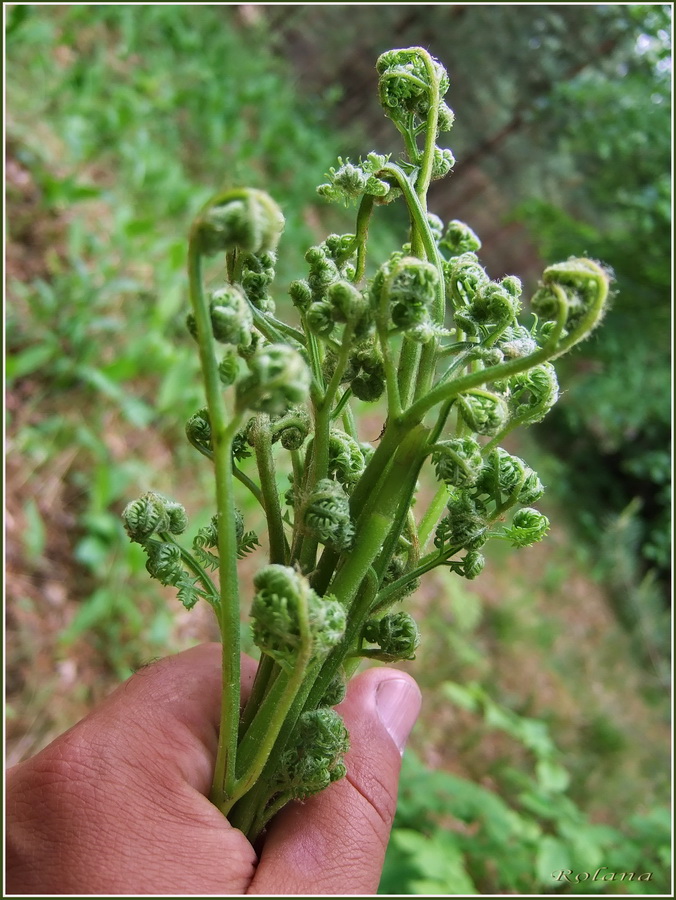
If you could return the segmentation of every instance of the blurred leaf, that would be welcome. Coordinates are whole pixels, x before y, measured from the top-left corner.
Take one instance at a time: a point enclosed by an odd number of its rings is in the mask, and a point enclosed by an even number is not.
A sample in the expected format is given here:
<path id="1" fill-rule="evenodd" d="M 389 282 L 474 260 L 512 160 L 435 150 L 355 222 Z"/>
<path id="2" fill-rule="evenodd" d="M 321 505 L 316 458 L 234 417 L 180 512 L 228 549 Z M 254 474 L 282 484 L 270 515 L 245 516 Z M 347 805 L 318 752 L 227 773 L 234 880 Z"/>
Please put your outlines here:
<path id="1" fill-rule="evenodd" d="M 37 563 L 41 558 L 44 552 L 46 544 L 46 530 L 44 522 L 34 498 L 29 498 L 24 505 L 24 513 L 26 520 L 26 526 L 23 536 L 24 547 L 28 558 L 32 563 Z"/>
<path id="2" fill-rule="evenodd" d="M 570 781 L 570 776 L 567 770 L 561 765 L 547 758 L 541 758 L 536 764 L 536 775 L 539 785 L 544 792 L 549 793 L 558 793 L 564 791 L 568 788 Z"/>
<path id="3" fill-rule="evenodd" d="M 9 10 L 5 34 L 8 41 L 15 36 L 21 27 L 26 21 L 30 14 L 31 10 L 31 6 L 27 4 L 13 4 Z"/>
<path id="4" fill-rule="evenodd" d="M 68 207 L 82 201 L 97 198 L 101 195 L 101 189 L 92 185 L 85 185 L 77 181 L 76 177 L 55 178 L 47 173 L 42 179 L 42 185 L 45 195 L 45 199 L 48 205 L 58 207 Z"/>
<path id="5" fill-rule="evenodd" d="M 540 841 L 537 851 L 535 866 L 537 879 L 543 886 L 551 889 L 554 885 L 554 879 L 557 872 L 571 869 L 571 863 L 567 848 L 563 842 L 550 835 L 544 835 Z"/>
<path id="6" fill-rule="evenodd" d="M 85 633 L 109 619 L 115 607 L 115 598 L 110 588 L 103 586 L 95 591 L 80 607 L 69 625 L 62 632 L 59 637 L 60 642 L 66 646 Z"/>
<path id="7" fill-rule="evenodd" d="M 109 542 L 97 535 L 90 534 L 81 539 L 76 545 L 74 553 L 75 559 L 91 571 L 97 573 L 105 563 L 110 550 L 110 546 Z"/>
<path id="8" fill-rule="evenodd" d="M 469 711 L 476 712 L 480 710 L 483 698 L 482 691 L 476 683 L 465 685 L 461 685 L 450 681 L 446 681 L 441 685 L 441 689 L 444 695 L 452 702 L 461 708 Z"/>
<path id="9" fill-rule="evenodd" d="M 144 427 L 150 423 L 155 415 L 154 409 L 144 402 L 128 394 L 114 381 L 102 371 L 89 366 L 78 367 L 78 374 L 87 383 L 118 404 L 125 417 L 130 423 L 139 427 Z"/>
<path id="10" fill-rule="evenodd" d="M 417 875 L 411 878 L 407 886 L 410 893 L 429 895 L 439 894 L 467 896 L 479 893 L 466 870 L 462 853 L 450 833 L 439 831 L 427 836 L 411 829 L 395 828 L 392 833 L 392 853 L 404 853 L 411 860 Z M 396 892 L 401 892 L 401 884 Z"/>
<path id="11" fill-rule="evenodd" d="M 50 343 L 35 345 L 24 350 L 7 356 L 5 369 L 8 385 L 14 381 L 38 371 L 50 362 L 58 351 L 57 346 Z"/>

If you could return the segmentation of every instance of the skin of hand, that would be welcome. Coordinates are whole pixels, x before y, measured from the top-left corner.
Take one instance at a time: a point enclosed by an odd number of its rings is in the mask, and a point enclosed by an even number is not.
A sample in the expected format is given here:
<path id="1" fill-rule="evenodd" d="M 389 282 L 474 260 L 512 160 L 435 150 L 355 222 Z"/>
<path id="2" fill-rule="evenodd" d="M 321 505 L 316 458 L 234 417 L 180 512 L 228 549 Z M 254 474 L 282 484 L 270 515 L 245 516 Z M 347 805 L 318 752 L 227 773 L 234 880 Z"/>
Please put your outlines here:
<path id="1" fill-rule="evenodd" d="M 371 668 L 352 680 L 345 701 L 338 707 L 351 734 L 351 748 L 346 758 L 349 775 L 304 802 L 290 804 L 271 822 L 258 856 L 251 845 L 207 799 L 216 755 L 220 697 L 220 644 L 204 644 L 143 668 L 122 685 L 96 710 L 32 758 L 8 770 L 6 777 L 6 894 L 189 894 L 258 894 L 265 895 L 374 894 L 377 889 L 396 804 L 402 749 L 420 709 L 420 693 L 411 676 L 391 668 Z M 253 659 L 242 657 L 242 700 L 248 696 L 256 669 Z"/>

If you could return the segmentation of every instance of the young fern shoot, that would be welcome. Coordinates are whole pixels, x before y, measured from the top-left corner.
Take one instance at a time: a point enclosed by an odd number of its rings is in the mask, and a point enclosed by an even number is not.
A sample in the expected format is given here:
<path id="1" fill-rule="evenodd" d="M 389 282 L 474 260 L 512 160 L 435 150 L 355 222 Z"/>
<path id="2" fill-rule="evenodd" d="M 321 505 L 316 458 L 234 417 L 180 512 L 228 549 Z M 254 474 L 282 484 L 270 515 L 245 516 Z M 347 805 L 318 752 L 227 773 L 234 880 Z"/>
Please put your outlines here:
<path id="1" fill-rule="evenodd" d="M 403 137 L 405 155 L 399 160 L 373 152 L 356 162 L 340 159 L 318 191 L 326 200 L 357 205 L 354 233 L 329 235 L 305 254 L 307 271 L 288 288 L 301 325 L 295 327 L 277 318 L 270 290 L 284 217 L 275 202 L 261 190 L 238 188 L 218 194 L 197 215 L 189 236 L 190 331 L 198 346 L 207 405 L 186 424 L 187 439 L 213 467 L 216 512 L 188 547 L 178 542 L 188 523 L 182 506 L 153 492 L 129 504 L 123 515 L 127 531 L 147 552 L 149 574 L 174 587 L 186 608 L 204 598 L 215 610 L 223 642 L 222 718 L 211 800 L 253 841 L 288 800 L 308 797 L 344 775 L 349 736 L 335 707 L 360 659 L 395 661 L 413 658 L 420 638 L 410 613 L 392 607 L 414 591 L 423 575 L 441 565 L 470 580 L 484 569 L 483 545 L 493 537 L 523 548 L 545 537 L 550 522 L 534 507 L 545 489 L 527 463 L 499 446 L 512 429 L 540 421 L 558 399 L 558 384 L 552 361 L 586 337 L 603 317 L 609 290 L 609 274 L 598 262 L 578 257 L 547 268 L 531 301 L 532 324 L 520 323 L 522 283 L 513 275 L 493 281 L 479 262 L 480 239 L 462 221 L 443 222 L 426 208 L 429 185 L 452 170 L 453 154 L 438 146 L 439 133 L 450 130 L 454 115 L 443 100 L 449 85 L 446 70 L 421 47 L 387 51 L 377 61 L 381 106 Z M 262 653 L 251 697 L 240 714 L 240 588 L 236 561 L 258 543 L 236 507 L 236 481 L 250 491 L 265 511 L 270 559 L 254 578 L 253 639 Z M 410 226 L 404 240 L 368 279 L 366 273 L 369 225 L 379 206 L 393 202 L 405 204 Z M 355 400 L 386 405 L 382 433 L 373 446 L 360 440 L 353 407 Z M 217 254 L 225 256 L 226 283 L 214 291 L 204 289 L 203 262 Z M 431 502 L 412 511 L 422 475 L 438 483 Z M 282 496 L 278 489 L 278 471 L 283 464 L 291 486 Z"/>

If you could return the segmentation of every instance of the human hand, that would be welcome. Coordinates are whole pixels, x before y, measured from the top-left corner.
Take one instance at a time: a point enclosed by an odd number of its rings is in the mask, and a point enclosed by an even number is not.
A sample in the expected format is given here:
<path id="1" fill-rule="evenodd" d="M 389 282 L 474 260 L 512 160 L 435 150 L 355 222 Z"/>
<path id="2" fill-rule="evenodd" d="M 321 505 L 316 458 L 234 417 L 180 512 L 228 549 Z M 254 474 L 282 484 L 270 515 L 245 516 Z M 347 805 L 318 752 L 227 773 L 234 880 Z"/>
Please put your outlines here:
<path id="1" fill-rule="evenodd" d="M 385 668 L 369 669 L 353 680 L 340 709 L 351 735 L 347 777 L 304 802 L 290 804 L 271 823 L 257 858 L 252 846 L 207 799 L 216 755 L 220 699 L 220 644 L 205 644 L 145 667 L 123 684 L 95 711 L 32 758 L 8 770 L 6 784 L 6 889 L 9 894 L 253 894 L 272 895 L 376 893 L 395 809 L 401 750 L 420 709 L 420 693 L 414 681 L 403 672 Z M 249 694 L 255 671 L 255 661 L 242 657 L 243 702 Z"/>

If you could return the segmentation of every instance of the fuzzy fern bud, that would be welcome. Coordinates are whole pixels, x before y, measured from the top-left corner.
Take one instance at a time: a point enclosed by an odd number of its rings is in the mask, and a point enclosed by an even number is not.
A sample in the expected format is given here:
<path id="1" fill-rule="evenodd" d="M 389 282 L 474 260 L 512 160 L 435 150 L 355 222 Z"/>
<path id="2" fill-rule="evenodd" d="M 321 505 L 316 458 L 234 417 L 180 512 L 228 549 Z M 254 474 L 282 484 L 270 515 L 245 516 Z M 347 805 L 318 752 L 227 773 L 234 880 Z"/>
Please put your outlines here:
<path id="1" fill-rule="evenodd" d="M 432 169 L 432 179 L 435 180 L 445 177 L 450 171 L 455 164 L 455 159 L 451 150 L 447 148 L 443 148 L 435 147 Z"/>
<path id="2" fill-rule="evenodd" d="M 146 568 L 149 574 L 164 585 L 176 585 L 183 575 L 183 568 L 181 564 L 181 555 L 179 547 L 173 544 L 154 542 L 147 546 L 148 558 Z"/>
<path id="3" fill-rule="evenodd" d="M 538 501 L 545 494 L 545 489 L 537 473 L 526 465 L 525 470 L 525 476 L 517 498 L 517 502 L 525 505 L 529 505 Z"/>
<path id="4" fill-rule="evenodd" d="M 331 167 L 327 175 L 329 181 L 317 187 L 317 193 L 324 198 L 331 201 L 341 201 L 348 205 L 352 202 L 358 200 L 365 194 L 373 196 L 381 202 L 390 199 L 389 195 L 393 193 L 391 186 L 387 181 L 378 177 L 378 172 L 386 163 L 388 158 L 371 152 L 365 160 L 361 160 L 356 165 L 338 156 L 338 168 Z"/>
<path id="5" fill-rule="evenodd" d="M 365 469 L 365 461 L 360 445 L 346 432 L 334 429 L 329 436 L 329 474 L 335 476 L 341 485 L 348 486 L 357 482 Z"/>
<path id="6" fill-rule="evenodd" d="M 514 514 L 511 526 L 504 529 L 503 536 L 511 541 L 512 547 L 527 547 L 541 540 L 546 534 L 549 529 L 550 524 L 549 520 L 545 515 L 534 509 L 526 507 L 519 510 Z"/>
<path id="7" fill-rule="evenodd" d="M 310 587 L 306 578 L 293 569 L 279 565 L 269 565 L 258 572 L 254 579 L 255 596 L 251 609 L 254 642 L 262 651 L 270 656 L 284 668 L 290 671 L 305 640 L 309 640 L 313 658 L 322 658 L 342 638 L 345 628 L 345 612 L 341 604 L 333 597 L 320 597 Z M 308 633 L 304 635 L 304 621 L 307 622 Z"/>
<path id="8" fill-rule="evenodd" d="M 306 319 L 308 326 L 312 333 L 319 337 L 329 337 L 332 333 L 336 325 L 332 305 L 327 301 L 318 301 L 311 304 L 307 312 Z"/>
<path id="9" fill-rule="evenodd" d="M 253 317 L 245 295 L 241 289 L 235 285 L 229 284 L 211 293 L 209 304 L 212 327 L 214 338 L 221 343 L 248 346 L 251 342 L 251 333 L 253 329 Z"/>
<path id="10" fill-rule="evenodd" d="M 211 200 L 200 213 L 193 226 L 193 238 L 204 255 L 210 256 L 222 251 L 239 250 L 254 253 L 275 249 L 284 227 L 284 217 L 279 207 L 268 194 L 260 190 L 248 188 L 230 190 Z"/>
<path id="11" fill-rule="evenodd" d="M 442 100 L 439 104 L 438 113 L 438 132 L 446 132 L 451 130 L 455 119 L 455 115 L 452 109 Z"/>
<path id="12" fill-rule="evenodd" d="M 505 287 L 504 282 L 499 283 L 491 281 L 481 287 L 477 292 L 470 306 L 468 313 L 479 325 L 493 325 L 500 326 L 506 323 L 511 323 L 520 310 L 520 305 L 516 296 Z"/>
<path id="13" fill-rule="evenodd" d="M 303 312 L 307 311 L 313 298 L 311 289 L 307 281 L 303 280 L 297 280 L 292 282 L 289 286 L 288 292 L 295 307 Z"/>
<path id="14" fill-rule="evenodd" d="M 328 290 L 328 301 L 333 309 L 335 321 L 356 323 L 366 315 L 368 310 L 367 303 L 362 293 L 349 282 L 344 280 L 340 280 L 331 284 Z"/>
<path id="15" fill-rule="evenodd" d="M 475 433 L 483 435 L 494 435 L 501 431 L 507 423 L 509 418 L 509 412 L 506 402 L 500 397 L 485 391 L 478 391 L 459 396 L 457 401 L 461 416 L 466 423 Z"/>
<path id="16" fill-rule="evenodd" d="M 387 662 L 391 662 L 414 659 L 416 650 L 420 643 L 420 635 L 418 627 L 411 615 L 406 612 L 402 611 L 388 614 L 378 620 L 372 620 L 366 623 L 363 633 L 365 640 L 378 645 L 379 650 L 368 650 L 368 657 Z"/>
<path id="17" fill-rule="evenodd" d="M 517 418 L 521 424 L 529 424 L 541 421 L 558 400 L 559 394 L 558 381 L 554 367 L 551 363 L 547 362 L 514 376 L 508 380 L 509 395 L 509 406 L 512 417 Z"/>
<path id="18" fill-rule="evenodd" d="M 439 549 L 454 547 L 477 550 L 487 541 L 487 520 L 485 511 L 482 504 L 466 490 L 459 490 L 452 493 L 447 505 L 448 513 L 440 523 L 436 530 L 434 542 Z"/>
<path id="19" fill-rule="evenodd" d="M 444 234 L 439 243 L 439 248 L 447 252 L 448 256 L 459 256 L 467 253 L 476 251 L 481 248 L 481 241 L 472 229 L 464 223 L 458 220 L 452 220 L 447 226 Z"/>
<path id="20" fill-rule="evenodd" d="M 302 800 L 326 788 L 329 784 L 342 778 L 347 772 L 342 758 L 349 748 L 349 735 L 341 717 L 334 709 L 321 708 L 307 711 L 301 715 L 291 740 L 293 746 L 284 752 L 275 783 L 278 792 L 285 797 Z"/>
<path id="21" fill-rule="evenodd" d="M 188 524 L 188 518 L 184 507 L 178 502 L 164 499 L 164 509 L 168 519 L 168 531 L 172 534 L 178 535 L 184 532 Z"/>
<path id="22" fill-rule="evenodd" d="M 428 226 L 429 224 L 430 232 L 436 244 L 438 244 L 442 237 L 444 230 L 444 224 L 442 219 L 435 214 L 428 211 L 426 215 Z"/>
<path id="23" fill-rule="evenodd" d="M 353 256 L 355 235 L 351 233 L 345 234 L 331 234 L 326 237 L 323 243 L 326 248 L 329 256 L 337 263 Z"/>
<path id="24" fill-rule="evenodd" d="M 168 501 L 162 495 L 152 492 L 148 492 L 141 497 L 129 503 L 125 508 L 122 514 L 123 523 L 128 535 L 132 541 L 143 544 L 155 533 L 171 531 L 171 519 L 168 505 L 172 510 L 171 514 L 174 518 L 176 528 L 184 521 L 186 525 L 185 510 L 179 504 Z M 182 510 L 182 518 L 178 510 Z"/>
<path id="25" fill-rule="evenodd" d="M 269 287 L 274 279 L 275 271 L 276 255 L 270 249 L 259 253 L 248 253 L 243 256 L 242 262 L 241 285 L 248 300 L 256 308 L 265 312 L 274 312 L 275 305 L 268 291 Z"/>
<path id="26" fill-rule="evenodd" d="M 485 558 L 481 553 L 476 550 L 469 550 L 462 559 L 462 567 L 461 574 L 469 580 L 474 580 L 483 570 L 485 566 Z"/>
<path id="27" fill-rule="evenodd" d="M 516 299 L 520 297 L 522 293 L 522 281 L 516 276 L 507 276 L 499 282 L 500 286 Z"/>
<path id="28" fill-rule="evenodd" d="M 379 57 L 376 66 L 379 76 L 379 93 L 381 105 L 386 115 L 399 123 L 403 122 L 412 115 L 424 120 L 427 117 L 432 99 L 432 88 L 428 66 L 431 65 L 439 85 L 439 97 L 443 97 L 449 86 L 448 76 L 443 66 L 419 47 L 388 51 Z M 447 106 L 441 117 L 441 124 L 445 130 L 452 124 L 452 116 Z"/>
<path id="29" fill-rule="evenodd" d="M 311 427 L 310 417 L 303 408 L 299 408 L 290 410 L 289 414 L 280 421 L 275 424 L 275 428 L 273 436 L 273 442 L 279 440 L 282 446 L 288 450 L 299 450 L 310 433 Z"/>
<path id="30" fill-rule="evenodd" d="M 477 491 L 489 495 L 496 503 L 500 504 L 504 498 L 512 495 L 517 488 L 523 486 L 528 475 L 534 474 L 519 457 L 510 454 L 502 448 L 498 447 L 491 451 L 480 474 L 477 484 Z"/>
<path id="31" fill-rule="evenodd" d="M 392 321 L 395 326 L 404 330 L 423 324 L 429 320 L 429 310 L 435 299 L 439 277 L 436 267 L 429 263 L 413 257 L 402 257 L 395 265 L 394 274 L 385 279 L 385 283 L 388 287 L 389 300 L 392 307 Z"/>
<path id="32" fill-rule="evenodd" d="M 473 438 L 459 438 L 436 444 L 432 456 L 432 461 L 438 479 L 451 486 L 458 487 L 469 487 L 475 483 L 483 466 L 483 460 L 479 444 Z"/>
<path id="33" fill-rule="evenodd" d="M 443 263 L 443 269 L 449 296 L 456 306 L 462 307 L 472 302 L 478 290 L 490 280 L 485 270 L 480 264 L 475 252 L 464 252 Z"/>
<path id="34" fill-rule="evenodd" d="M 310 384 L 310 373 L 307 365 L 298 352 L 290 346 L 282 344 L 272 344 L 261 347 L 247 362 L 251 373 L 236 385 L 237 405 L 239 410 L 249 409 L 274 415 L 284 414 L 291 406 L 304 402 L 309 394 Z"/>
<path id="35" fill-rule="evenodd" d="M 531 309 L 545 321 L 559 320 L 562 310 L 565 314 L 565 335 L 560 342 L 562 353 L 588 335 L 601 320 L 605 311 L 609 292 L 610 278 L 608 273 L 600 264 L 585 258 L 571 258 L 565 262 L 553 265 L 545 269 L 540 286 L 531 301 Z"/>
<path id="36" fill-rule="evenodd" d="M 509 359 L 520 358 L 528 355 L 538 349 L 537 343 L 530 332 L 525 327 L 518 325 L 508 327 L 503 332 L 499 342 L 499 346 L 505 357 Z"/>
<path id="37" fill-rule="evenodd" d="M 304 513 L 304 524 L 314 532 L 322 543 L 329 544 L 339 550 L 346 550 L 352 545 L 354 534 L 354 527 L 350 516 L 349 499 L 342 485 L 330 479 L 320 479 L 306 503 Z"/>
<path id="38" fill-rule="evenodd" d="M 352 381 L 351 385 L 354 396 L 358 399 L 368 402 L 374 402 L 380 398 L 384 392 L 386 384 L 384 374 L 377 371 L 368 371 L 364 370 Z"/>
<path id="39" fill-rule="evenodd" d="M 334 675 L 318 705 L 320 707 L 333 707 L 339 704 L 345 699 L 347 688 L 345 677 L 339 669 Z"/>
<path id="40" fill-rule="evenodd" d="M 312 300 L 316 302 L 326 300 L 326 296 L 329 285 L 340 278 L 340 271 L 323 246 L 319 245 L 309 248 L 305 255 L 305 259 L 310 268 L 306 282 L 311 292 Z"/>
<path id="41" fill-rule="evenodd" d="M 207 408 L 202 408 L 192 415 L 188 420 L 185 427 L 186 435 L 190 443 L 202 452 L 210 455 L 213 449 L 212 444 L 212 435 L 209 414 Z"/>
<path id="42" fill-rule="evenodd" d="M 384 392 L 386 382 L 384 365 L 381 352 L 374 342 L 366 342 L 358 347 L 352 355 L 350 362 L 355 373 L 351 383 L 352 392 L 358 399 L 371 402 L 380 398 Z"/>
<path id="43" fill-rule="evenodd" d="M 220 362 L 218 368 L 219 377 L 221 382 L 224 386 L 230 386 L 236 382 L 239 372 L 239 360 L 237 354 L 233 351 L 228 351 L 224 356 Z"/>

